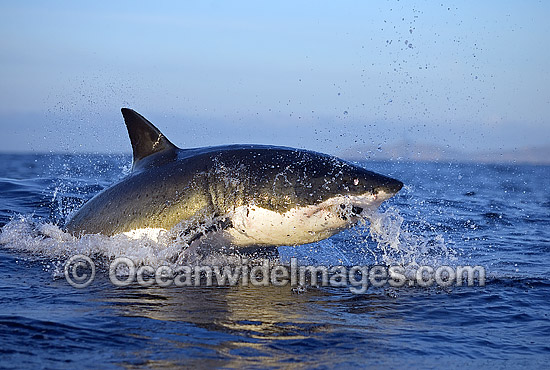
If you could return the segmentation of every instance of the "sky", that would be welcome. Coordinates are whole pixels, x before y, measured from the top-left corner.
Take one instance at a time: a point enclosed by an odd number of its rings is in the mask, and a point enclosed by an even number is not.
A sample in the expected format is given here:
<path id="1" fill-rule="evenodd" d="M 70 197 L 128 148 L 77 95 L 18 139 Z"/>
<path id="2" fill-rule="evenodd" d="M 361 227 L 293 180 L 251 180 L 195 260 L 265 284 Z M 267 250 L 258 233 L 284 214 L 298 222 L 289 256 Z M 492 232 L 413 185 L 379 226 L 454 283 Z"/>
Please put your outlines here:
<path id="1" fill-rule="evenodd" d="M 46 1 L 0 1 L 0 127 L 3 131 L 0 152 L 88 152 L 117 153 L 131 150 L 119 108 L 129 106 L 151 120 L 173 142 L 181 147 L 242 143 L 285 145 L 338 154 L 350 148 L 386 147 L 403 141 L 435 145 L 465 151 L 505 150 L 550 145 L 550 2 L 546 1 L 295 1 L 260 2 L 256 1 Z"/>

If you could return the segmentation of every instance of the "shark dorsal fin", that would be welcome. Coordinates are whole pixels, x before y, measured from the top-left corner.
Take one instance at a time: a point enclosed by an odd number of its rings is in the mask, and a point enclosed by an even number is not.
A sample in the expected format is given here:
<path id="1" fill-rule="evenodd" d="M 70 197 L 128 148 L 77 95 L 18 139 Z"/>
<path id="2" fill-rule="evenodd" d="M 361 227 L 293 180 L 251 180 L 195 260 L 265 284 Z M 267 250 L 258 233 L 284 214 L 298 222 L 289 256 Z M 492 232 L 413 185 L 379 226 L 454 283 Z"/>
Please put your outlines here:
<path id="1" fill-rule="evenodd" d="M 133 110 L 126 108 L 122 108 L 121 111 L 125 121 L 133 151 L 133 169 L 141 168 L 150 163 L 156 162 L 156 158 L 163 159 L 171 159 L 176 156 L 177 147 L 173 144 L 150 122 L 145 118 Z"/>

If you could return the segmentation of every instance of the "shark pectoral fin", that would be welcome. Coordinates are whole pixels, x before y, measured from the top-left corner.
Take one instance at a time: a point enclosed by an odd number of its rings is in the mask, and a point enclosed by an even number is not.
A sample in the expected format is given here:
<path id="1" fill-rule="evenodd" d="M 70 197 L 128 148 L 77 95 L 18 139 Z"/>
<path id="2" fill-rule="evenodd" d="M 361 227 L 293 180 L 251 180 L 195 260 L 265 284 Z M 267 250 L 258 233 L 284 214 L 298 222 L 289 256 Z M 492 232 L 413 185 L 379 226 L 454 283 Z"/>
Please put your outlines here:
<path id="1" fill-rule="evenodd" d="M 208 237 L 215 235 L 216 237 L 223 235 L 223 231 L 232 227 L 232 222 L 230 218 L 226 217 L 220 217 L 218 216 L 208 222 L 205 220 L 190 223 L 184 228 L 177 231 L 177 237 L 188 245 L 195 244 L 200 241 L 201 243 Z M 228 243 L 224 237 L 224 241 L 227 245 Z"/>
<path id="2" fill-rule="evenodd" d="M 140 168 L 151 161 L 142 161 L 155 154 L 155 158 L 159 157 L 168 158 L 174 158 L 178 149 L 175 145 L 170 142 L 152 123 L 136 112 L 127 108 L 122 108 L 121 111 L 124 118 L 130 139 L 133 151 L 133 169 Z"/>

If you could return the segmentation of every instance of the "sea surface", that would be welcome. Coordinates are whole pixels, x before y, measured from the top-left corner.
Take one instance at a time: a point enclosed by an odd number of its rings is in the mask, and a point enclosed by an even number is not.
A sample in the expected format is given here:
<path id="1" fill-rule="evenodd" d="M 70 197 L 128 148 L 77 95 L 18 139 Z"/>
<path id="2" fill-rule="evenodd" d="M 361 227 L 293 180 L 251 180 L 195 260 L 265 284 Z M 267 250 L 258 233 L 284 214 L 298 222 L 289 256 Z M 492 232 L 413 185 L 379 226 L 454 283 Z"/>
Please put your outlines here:
<path id="1" fill-rule="evenodd" d="M 116 369 L 142 369 L 204 367 L 239 368 L 461 368 L 465 366 L 495 368 L 548 368 L 550 360 L 550 167 L 513 164 L 382 162 L 361 162 L 365 168 L 400 179 L 405 185 L 398 195 L 384 203 L 377 214 L 353 228 L 324 241 L 304 246 L 279 248 L 279 257 L 271 256 L 271 263 L 287 266 L 294 257 L 300 265 L 353 266 L 451 266 L 481 266 L 487 275 L 472 286 L 440 285 L 369 286 L 363 294 L 355 294 L 346 286 L 299 285 L 273 286 L 141 286 L 137 283 L 122 287 L 113 284 L 109 276 L 109 262 L 118 257 L 131 257 L 136 263 L 157 266 L 172 262 L 178 246 L 163 248 L 162 243 L 124 237 L 89 236 L 78 239 L 62 232 L 59 226 L 71 212 L 96 193 L 129 173 L 131 157 L 122 155 L 1 155 L 0 163 L 0 368 L 64 369 L 87 368 Z M 65 261 L 77 253 L 87 256 L 97 264 L 95 279 L 85 288 L 74 288 L 64 276 Z M 224 256 L 217 255 L 211 261 L 224 264 Z"/>

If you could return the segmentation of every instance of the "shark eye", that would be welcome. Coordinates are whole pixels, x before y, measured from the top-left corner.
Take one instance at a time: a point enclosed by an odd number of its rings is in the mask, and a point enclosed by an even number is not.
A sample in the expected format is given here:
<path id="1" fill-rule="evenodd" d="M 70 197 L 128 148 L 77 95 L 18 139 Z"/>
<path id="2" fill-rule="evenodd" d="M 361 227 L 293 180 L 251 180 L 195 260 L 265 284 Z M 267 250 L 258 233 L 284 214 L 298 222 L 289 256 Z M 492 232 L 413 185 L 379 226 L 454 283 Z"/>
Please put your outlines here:
<path id="1" fill-rule="evenodd" d="M 353 181 L 353 183 L 355 186 L 359 185 L 359 179 L 357 178 L 356 177 Z"/>

